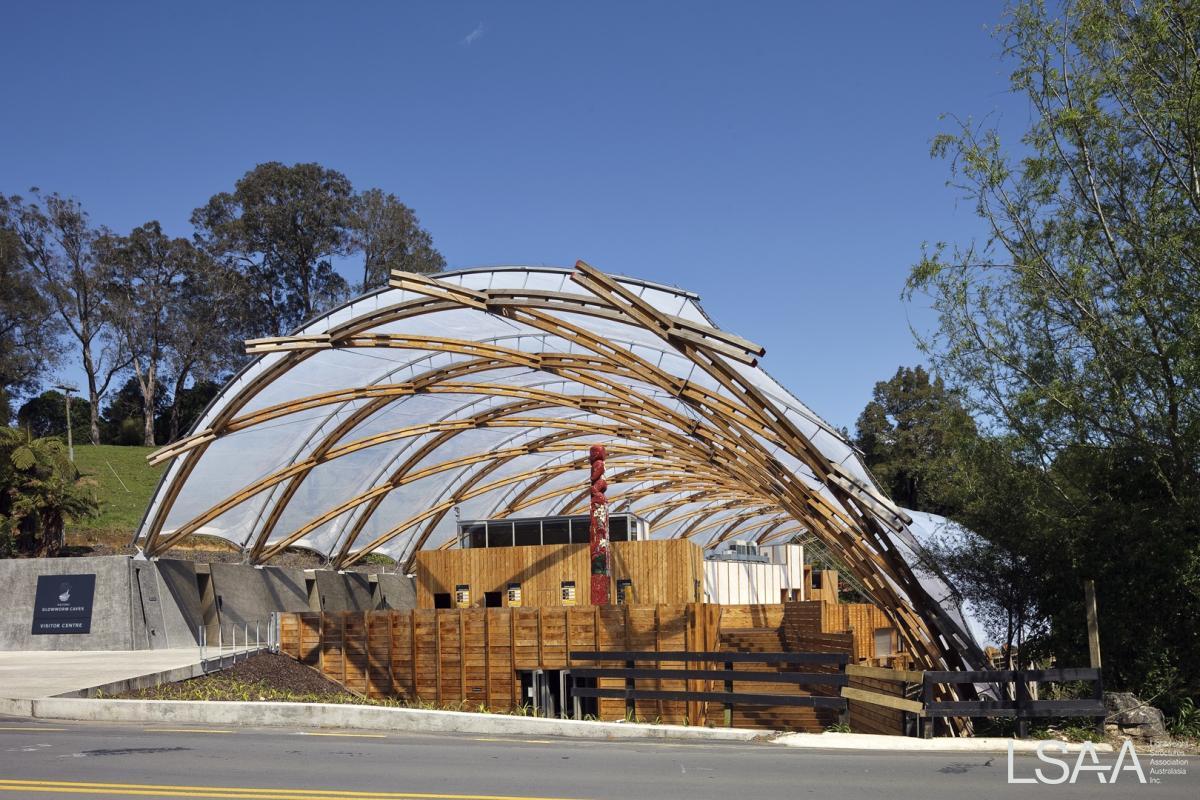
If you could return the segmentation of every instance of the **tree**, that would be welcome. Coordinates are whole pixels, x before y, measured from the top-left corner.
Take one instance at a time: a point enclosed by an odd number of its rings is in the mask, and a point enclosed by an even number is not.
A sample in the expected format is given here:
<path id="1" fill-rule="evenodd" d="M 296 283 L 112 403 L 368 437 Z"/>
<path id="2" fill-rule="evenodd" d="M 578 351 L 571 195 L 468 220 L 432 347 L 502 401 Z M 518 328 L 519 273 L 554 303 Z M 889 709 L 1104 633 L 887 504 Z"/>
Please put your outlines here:
<path id="1" fill-rule="evenodd" d="M 50 301 L 78 348 L 86 378 L 90 415 L 90 439 L 94 445 L 100 441 L 99 405 L 113 378 L 128 365 L 128 357 L 111 335 L 111 313 L 101 287 L 101 278 L 93 253 L 95 234 L 89 224 L 87 215 L 78 202 L 55 194 L 44 196 L 35 188 L 32 192 L 35 202 L 27 202 L 17 195 L 7 198 L 8 224 L 20 239 L 21 257 L 27 267 L 38 276 L 41 291 Z"/>
<path id="2" fill-rule="evenodd" d="M 391 194 L 377 189 L 370 189 L 355 196 L 349 217 L 350 239 L 352 247 L 363 254 L 363 273 L 362 290 L 366 290 L 386 285 L 391 270 L 396 269 L 412 272 L 432 274 L 445 270 L 445 260 L 433 245 L 432 236 L 422 228 L 414 212 Z"/>
<path id="3" fill-rule="evenodd" d="M 50 302 L 41 289 L 36 275 L 24 260 L 20 237 L 8 223 L 10 211 L 8 198 L 0 194 L 0 424 L 7 424 L 11 415 L 10 403 L 14 394 L 30 390 L 55 363 L 60 353 L 59 339 L 61 329 Z"/>
<path id="4" fill-rule="evenodd" d="M 231 372 L 246 360 L 242 342 L 253 327 L 254 306 L 248 299 L 252 294 L 241 274 L 221 261 L 212 258 L 202 251 L 196 251 L 195 269 L 186 274 L 179 287 L 176 316 L 167 354 L 167 362 L 172 382 L 171 403 L 167 425 L 159 427 L 166 441 L 175 441 L 191 424 L 218 387 L 212 380 Z M 193 408 L 198 398 L 204 398 L 200 408 Z"/>
<path id="5" fill-rule="evenodd" d="M 66 521 L 94 514 L 99 509 L 90 485 L 69 460 L 65 444 L 57 438 L 34 438 L 24 431 L 11 428 L 0 428 L 0 555 L 55 556 L 64 544 Z"/>
<path id="6" fill-rule="evenodd" d="M 1040 2 L 1013 7 L 1000 30 L 1006 55 L 1015 62 L 1013 89 L 1029 98 L 1034 116 L 1018 157 L 1004 149 L 998 131 L 966 122 L 934 140 L 933 153 L 950 160 L 954 185 L 970 199 L 990 232 L 986 241 L 929 247 L 909 278 L 907 293 L 927 292 L 939 317 L 938 331 L 922 343 L 937 371 L 963 390 L 972 410 L 1010 445 L 1007 460 L 1032 478 L 1018 512 L 1034 522 L 1045 556 L 1036 563 L 1060 656 L 1082 651 L 1080 579 L 1096 579 L 1107 670 L 1114 682 L 1146 691 L 1200 691 L 1200 640 L 1193 634 L 1200 607 L 1200 352 L 1200 116 L 1200 5 L 1169 0 L 1083 0 L 1071 3 L 1054 19 Z"/>
<path id="7" fill-rule="evenodd" d="M 181 433 L 189 430 L 220 390 L 223 382 L 208 380 L 198 380 L 190 386 L 175 390 L 166 418 L 160 426 L 166 433 L 166 441 L 173 441 L 179 438 Z"/>
<path id="8" fill-rule="evenodd" d="M 113 328 L 121 339 L 142 397 L 143 445 L 155 446 L 155 414 L 163 364 L 181 320 L 180 287 L 186 275 L 196 268 L 197 254 L 191 243 L 183 239 L 172 239 L 164 234 L 158 221 L 152 221 L 132 231 L 128 236 L 116 236 L 106 231 L 95 243 L 102 276 L 102 288 L 112 313 Z"/>
<path id="9" fill-rule="evenodd" d="M 219 193 L 193 212 L 192 221 L 197 230 L 196 238 L 210 253 L 238 266 L 256 291 L 260 312 L 257 333 L 283 335 L 303 321 L 347 296 L 348 284 L 334 269 L 332 259 L 348 253 L 347 224 L 353 192 L 349 180 L 340 173 L 309 162 L 291 166 L 269 161 L 254 168 L 237 181 L 233 193 Z"/>
<path id="10" fill-rule="evenodd" d="M 25 402 L 18 411 L 17 416 L 18 427 L 25 429 L 33 438 L 59 437 L 66 438 L 66 399 L 64 394 L 56 390 L 47 390 Z M 90 410 L 86 399 L 72 396 L 71 401 L 71 418 L 72 434 L 75 441 L 86 441 L 89 431 Z"/>
<path id="11" fill-rule="evenodd" d="M 1026 641 L 1043 633 L 1046 620 L 1039 607 L 1040 579 L 1031 568 L 1028 559 L 1018 552 L 970 531 L 962 530 L 954 534 L 942 536 L 924 544 L 926 567 L 947 575 L 960 600 L 967 602 L 994 641 L 1001 643 L 1010 669 L 1021 666 L 1012 660 L 1014 653 L 1019 655 L 1023 664 L 1031 663 L 1025 646 Z"/>
<path id="12" fill-rule="evenodd" d="M 120 445 L 135 445 L 144 444 L 144 394 L 136 376 L 130 376 L 113 395 L 103 412 L 105 442 Z M 155 418 L 161 417 L 168 409 L 168 396 L 160 380 L 152 393 L 155 405 L 153 411 Z"/>
<path id="13" fill-rule="evenodd" d="M 876 383 L 871 400 L 857 419 L 855 443 L 862 452 L 867 465 L 896 502 L 907 508 L 941 514 L 950 513 L 945 496 L 957 466 L 954 450 L 964 438 L 976 435 L 975 425 L 955 393 L 946 388 L 941 378 L 932 379 L 921 366 L 913 368 L 901 367 L 890 381 Z"/>

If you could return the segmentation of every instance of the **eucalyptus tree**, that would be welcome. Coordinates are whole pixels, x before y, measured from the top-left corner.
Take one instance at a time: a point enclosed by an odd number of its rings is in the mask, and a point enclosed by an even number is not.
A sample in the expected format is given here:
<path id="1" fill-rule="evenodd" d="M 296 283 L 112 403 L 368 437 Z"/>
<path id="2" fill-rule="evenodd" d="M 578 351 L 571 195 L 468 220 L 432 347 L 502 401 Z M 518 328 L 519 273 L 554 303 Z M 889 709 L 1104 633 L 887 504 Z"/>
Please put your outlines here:
<path id="1" fill-rule="evenodd" d="M 23 258 L 21 241 L 16 231 L 7 224 L 9 206 L 7 198 L 0 196 L 0 424 L 7 424 L 12 411 L 11 404 L 16 395 L 33 390 L 41 379 L 56 363 L 60 355 L 61 322 L 56 317 L 52 304 L 40 285 L 38 278 Z"/>
<path id="2" fill-rule="evenodd" d="M 366 290 L 386 285 L 390 271 L 396 269 L 418 273 L 432 274 L 445 270 L 446 261 L 434 246 L 432 236 L 423 228 L 414 212 L 394 196 L 379 189 L 369 189 L 354 197 L 348 220 L 351 246 L 363 256 L 362 290 Z"/>
<path id="3" fill-rule="evenodd" d="M 87 387 L 91 444 L 100 443 L 99 409 L 101 400 L 115 377 L 129 365 L 129 357 L 121 340 L 113 334 L 111 309 L 102 286 L 102 276 L 95 257 L 94 246 L 97 235 L 79 201 L 52 193 L 44 196 L 35 188 L 30 201 L 15 195 L 6 199 L 7 225 L 17 235 L 20 256 L 26 267 L 36 275 L 41 294 L 46 297 L 79 353 Z"/>
<path id="4" fill-rule="evenodd" d="M 245 173 L 236 183 L 233 191 L 218 193 L 191 214 L 197 241 L 207 251 L 244 273 L 258 309 L 255 333 L 274 335 L 286 334 L 301 322 L 348 296 L 349 284 L 335 269 L 334 260 L 348 254 L 350 246 L 347 225 L 353 197 L 351 182 L 341 173 L 311 162 L 288 166 L 278 162 L 266 162 Z"/>

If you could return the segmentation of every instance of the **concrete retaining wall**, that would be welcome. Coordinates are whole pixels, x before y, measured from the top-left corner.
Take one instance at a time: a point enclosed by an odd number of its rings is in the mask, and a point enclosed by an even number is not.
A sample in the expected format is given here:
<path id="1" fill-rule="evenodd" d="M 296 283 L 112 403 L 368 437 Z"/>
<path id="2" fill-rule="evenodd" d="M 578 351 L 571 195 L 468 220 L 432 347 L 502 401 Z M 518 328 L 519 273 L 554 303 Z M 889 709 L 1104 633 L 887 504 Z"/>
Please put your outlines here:
<path id="1" fill-rule="evenodd" d="M 212 604 L 215 616 L 206 613 L 206 620 L 212 627 L 218 619 L 225 626 L 253 625 L 256 621 L 265 623 L 272 613 L 280 611 L 308 611 L 309 605 L 303 571 L 271 567 L 258 568 L 252 565 L 212 563 L 209 567 L 211 585 L 204 602 Z"/>
<path id="2" fill-rule="evenodd" d="M 186 647 L 196 645 L 196 626 L 191 617 L 200 612 L 194 574 L 190 583 L 180 577 L 182 561 L 163 567 L 154 562 L 136 560 L 127 556 L 101 556 L 97 557 L 0 560 L 0 584 L 3 600 L 0 604 L 0 651 L 27 651 L 132 650 Z M 40 575 L 95 574 L 96 581 L 90 632 L 86 634 L 33 635 L 31 631 L 37 580 Z"/>
<path id="3" fill-rule="evenodd" d="M 159 570 L 159 574 L 166 591 L 173 599 L 183 622 L 189 631 L 194 631 L 204 623 L 203 610 L 199 593 L 196 566 L 194 562 L 180 559 L 159 559 L 156 563 Z"/>
<path id="4" fill-rule="evenodd" d="M 0 650 L 134 650 L 132 602 L 131 558 L 124 556 L 38 559 L 0 559 L 0 584 L 3 600 L 0 604 Z M 90 634 L 31 635 L 37 578 L 43 575 L 67 575 L 72 574 L 95 574 L 96 578 Z"/>
<path id="5" fill-rule="evenodd" d="M 375 608 L 371 587 L 367 575 L 353 572 L 339 572 L 331 570 L 315 570 L 317 595 L 322 611 L 367 611 Z"/>
<path id="6" fill-rule="evenodd" d="M 393 573 L 380 573 L 374 576 L 376 580 L 375 593 L 375 607 L 379 609 L 407 609 L 416 608 L 416 593 L 415 580 L 405 575 Z"/>

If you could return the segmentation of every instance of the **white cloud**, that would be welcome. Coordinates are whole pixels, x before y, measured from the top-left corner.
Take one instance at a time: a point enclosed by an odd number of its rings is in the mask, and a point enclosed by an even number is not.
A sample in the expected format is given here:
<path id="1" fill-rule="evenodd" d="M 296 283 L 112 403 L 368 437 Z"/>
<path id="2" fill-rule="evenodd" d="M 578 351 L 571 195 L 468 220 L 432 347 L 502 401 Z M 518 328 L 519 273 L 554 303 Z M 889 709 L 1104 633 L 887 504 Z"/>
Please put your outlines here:
<path id="1" fill-rule="evenodd" d="M 485 26 L 481 21 L 475 28 L 462 39 L 460 43 L 465 46 L 470 46 L 479 39 L 482 38 L 485 32 Z"/>

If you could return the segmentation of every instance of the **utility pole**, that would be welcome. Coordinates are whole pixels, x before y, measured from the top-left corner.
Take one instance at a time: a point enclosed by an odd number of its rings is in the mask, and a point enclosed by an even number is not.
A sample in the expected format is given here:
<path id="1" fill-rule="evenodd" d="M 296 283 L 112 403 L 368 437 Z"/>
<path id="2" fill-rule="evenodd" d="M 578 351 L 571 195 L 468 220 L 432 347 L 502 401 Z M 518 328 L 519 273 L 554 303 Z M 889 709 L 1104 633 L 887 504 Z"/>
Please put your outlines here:
<path id="1" fill-rule="evenodd" d="M 69 457 L 70 461 L 74 463 L 73 436 L 70 415 L 71 393 L 78 390 L 76 387 L 65 385 L 59 385 L 55 387 L 64 392 L 66 413 L 66 429 Z"/>

